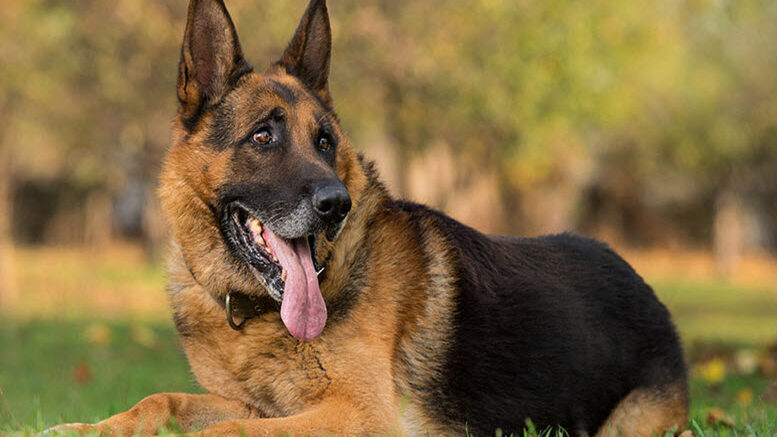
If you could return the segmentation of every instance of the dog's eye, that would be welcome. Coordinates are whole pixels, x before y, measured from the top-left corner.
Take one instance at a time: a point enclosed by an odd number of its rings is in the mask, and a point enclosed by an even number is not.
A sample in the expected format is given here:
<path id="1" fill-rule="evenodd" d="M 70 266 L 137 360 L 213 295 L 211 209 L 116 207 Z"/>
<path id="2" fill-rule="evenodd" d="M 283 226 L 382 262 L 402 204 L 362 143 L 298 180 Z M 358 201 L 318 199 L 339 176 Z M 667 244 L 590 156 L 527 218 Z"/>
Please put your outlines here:
<path id="1" fill-rule="evenodd" d="M 321 136 L 319 140 L 318 146 L 319 150 L 326 152 L 327 151 L 331 148 L 331 143 L 329 139 L 325 136 Z"/>
<path id="2" fill-rule="evenodd" d="M 254 144 L 261 145 L 266 145 L 272 142 L 273 138 L 268 129 L 263 129 L 258 131 L 253 134 L 251 140 Z"/>

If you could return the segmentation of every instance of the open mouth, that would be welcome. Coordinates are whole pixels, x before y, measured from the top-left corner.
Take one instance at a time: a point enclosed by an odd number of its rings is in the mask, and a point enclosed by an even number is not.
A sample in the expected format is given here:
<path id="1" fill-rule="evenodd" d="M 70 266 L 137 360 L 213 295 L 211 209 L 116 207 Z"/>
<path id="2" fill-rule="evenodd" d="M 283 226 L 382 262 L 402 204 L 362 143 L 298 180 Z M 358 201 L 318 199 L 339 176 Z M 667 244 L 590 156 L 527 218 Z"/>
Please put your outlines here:
<path id="1" fill-rule="evenodd" d="M 291 335 L 298 339 L 309 340 L 316 338 L 324 328 L 327 317 L 327 310 L 321 294 L 312 251 L 314 240 L 313 235 L 287 240 L 277 235 L 246 208 L 237 202 L 232 202 L 227 208 L 225 216 L 228 220 L 227 227 L 227 241 L 265 284 L 270 295 L 281 303 L 281 318 Z"/>

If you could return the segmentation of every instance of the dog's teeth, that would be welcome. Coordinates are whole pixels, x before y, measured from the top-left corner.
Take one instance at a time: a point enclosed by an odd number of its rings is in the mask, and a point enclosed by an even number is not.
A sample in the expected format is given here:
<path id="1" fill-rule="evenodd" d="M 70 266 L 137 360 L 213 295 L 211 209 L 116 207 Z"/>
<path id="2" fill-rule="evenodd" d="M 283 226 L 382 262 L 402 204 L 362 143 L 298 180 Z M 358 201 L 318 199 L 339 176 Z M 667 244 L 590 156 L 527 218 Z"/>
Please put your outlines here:
<path id="1" fill-rule="evenodd" d="M 273 254 L 272 258 L 274 262 L 277 262 L 275 263 L 279 262 L 278 257 Z"/>
<path id="2" fill-rule="evenodd" d="M 248 226 L 251 231 L 255 234 L 257 235 L 261 234 L 262 230 L 262 227 L 260 222 L 255 218 L 251 217 L 248 221 Z"/>
<path id="3" fill-rule="evenodd" d="M 287 271 L 284 269 L 283 268 L 281 275 L 281 279 L 284 281 L 286 281 L 287 275 Z"/>
<path id="4" fill-rule="evenodd" d="M 261 236 L 262 235 L 257 234 L 255 238 L 255 241 L 259 244 L 263 246 L 265 246 L 265 242 Z"/>

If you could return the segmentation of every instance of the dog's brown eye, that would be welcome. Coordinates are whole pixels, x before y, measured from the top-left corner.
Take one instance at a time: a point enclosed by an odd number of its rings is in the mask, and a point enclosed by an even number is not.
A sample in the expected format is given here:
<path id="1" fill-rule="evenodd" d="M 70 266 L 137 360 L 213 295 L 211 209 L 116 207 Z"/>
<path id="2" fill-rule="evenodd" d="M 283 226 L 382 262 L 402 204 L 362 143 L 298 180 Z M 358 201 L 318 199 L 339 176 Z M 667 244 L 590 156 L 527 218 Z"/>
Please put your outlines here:
<path id="1" fill-rule="evenodd" d="M 325 151 L 325 152 L 329 150 L 331 146 L 329 139 L 325 137 L 321 137 L 319 140 L 319 144 L 318 146 L 321 151 Z"/>
<path id="2" fill-rule="evenodd" d="M 270 143 L 272 139 L 272 136 L 268 130 L 262 130 L 255 132 L 252 136 L 252 141 L 257 144 L 261 145 L 265 145 Z"/>

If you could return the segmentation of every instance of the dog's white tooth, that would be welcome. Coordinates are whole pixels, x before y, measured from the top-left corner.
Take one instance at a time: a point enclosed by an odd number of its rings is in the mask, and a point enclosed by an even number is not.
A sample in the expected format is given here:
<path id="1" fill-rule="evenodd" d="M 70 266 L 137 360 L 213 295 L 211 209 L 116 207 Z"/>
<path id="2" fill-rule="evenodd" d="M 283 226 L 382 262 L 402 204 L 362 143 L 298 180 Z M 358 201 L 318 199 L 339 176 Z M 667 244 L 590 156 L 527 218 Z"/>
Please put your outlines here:
<path id="1" fill-rule="evenodd" d="M 261 229 L 257 224 L 255 220 L 256 219 L 249 219 L 248 224 L 249 229 L 254 233 L 258 235 L 261 231 Z"/>
<path id="2" fill-rule="evenodd" d="M 286 281 L 287 275 L 287 271 L 284 269 L 283 268 L 281 275 L 281 279 L 284 281 Z"/>
<path id="3" fill-rule="evenodd" d="M 257 233 L 257 235 L 255 237 L 255 241 L 259 244 L 264 246 L 265 244 L 265 242 L 259 233 Z"/>
<path id="4" fill-rule="evenodd" d="M 274 262 L 277 262 L 275 263 L 279 262 L 278 257 L 273 254 L 272 258 Z"/>

